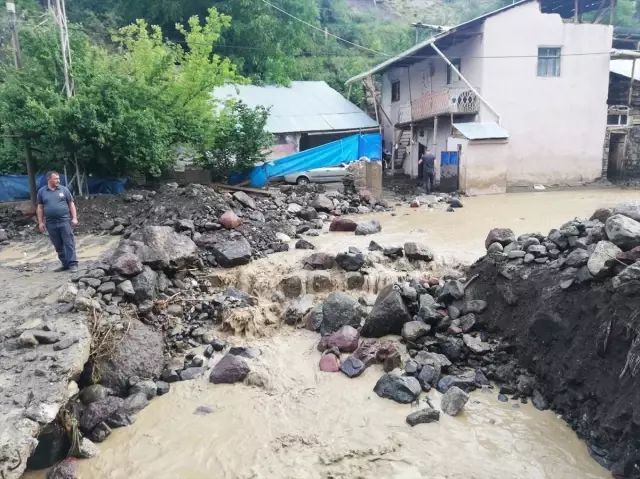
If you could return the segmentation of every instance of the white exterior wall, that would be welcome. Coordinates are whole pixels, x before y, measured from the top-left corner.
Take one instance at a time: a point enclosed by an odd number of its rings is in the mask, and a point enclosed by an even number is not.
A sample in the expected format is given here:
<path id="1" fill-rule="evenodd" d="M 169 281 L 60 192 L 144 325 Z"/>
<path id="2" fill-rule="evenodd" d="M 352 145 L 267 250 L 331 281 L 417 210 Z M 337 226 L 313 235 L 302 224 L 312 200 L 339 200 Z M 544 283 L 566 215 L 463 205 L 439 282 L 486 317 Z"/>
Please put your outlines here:
<path id="1" fill-rule="evenodd" d="M 507 185 L 570 183 L 593 181 L 602 175 L 602 147 L 605 135 L 609 76 L 609 53 L 612 45 L 612 27 L 607 25 L 577 24 L 566 22 L 557 14 L 541 14 L 538 2 L 531 2 L 506 11 L 485 20 L 484 24 L 477 26 L 477 36 L 443 52 L 449 59 L 461 58 L 463 74 L 501 116 L 502 124 L 510 133 L 509 143 L 501 146 L 508 151 Z M 393 68 L 383 74 L 382 105 L 393 122 L 397 122 L 400 107 L 424 95 L 446 88 L 446 64 L 438 57 L 432 57 L 410 66 L 411 82 L 407 67 Z M 537 56 L 539 47 L 558 47 L 562 49 L 560 77 L 537 77 Z M 438 159 L 446 148 L 450 130 L 450 118 L 440 116 L 439 120 L 437 149 L 433 151 L 432 128 L 416 126 L 414 140 L 426 143 Z M 405 173 L 417 175 L 418 147 L 413 146 L 410 160 L 405 163 Z M 492 122 L 498 118 L 482 103 L 477 121 Z M 391 82 L 397 79 L 401 82 L 400 101 L 391 103 Z M 388 148 L 392 147 L 393 127 L 385 122 L 385 141 Z M 433 78 L 429 74 L 429 63 L 435 66 Z M 425 128 L 425 138 L 419 138 L 418 130 Z M 488 155 L 486 161 L 491 162 L 494 155 Z"/>
<path id="2" fill-rule="evenodd" d="M 509 147 L 511 153 L 508 164 L 508 184 L 514 185 L 542 183 L 547 184 L 592 181 L 601 176 L 602 166 L 602 148 L 605 133 L 609 76 L 609 53 L 612 45 L 612 26 L 601 25 L 565 23 L 559 15 L 542 14 L 536 1 L 504 12 L 486 20 L 484 25 L 483 46 L 484 65 L 482 83 L 482 93 L 502 117 L 502 125 L 510 132 Z M 562 47 L 561 72 L 559 77 L 537 77 L 537 55 L 539 47 Z M 494 121 L 494 116 L 483 107 L 479 121 Z"/>

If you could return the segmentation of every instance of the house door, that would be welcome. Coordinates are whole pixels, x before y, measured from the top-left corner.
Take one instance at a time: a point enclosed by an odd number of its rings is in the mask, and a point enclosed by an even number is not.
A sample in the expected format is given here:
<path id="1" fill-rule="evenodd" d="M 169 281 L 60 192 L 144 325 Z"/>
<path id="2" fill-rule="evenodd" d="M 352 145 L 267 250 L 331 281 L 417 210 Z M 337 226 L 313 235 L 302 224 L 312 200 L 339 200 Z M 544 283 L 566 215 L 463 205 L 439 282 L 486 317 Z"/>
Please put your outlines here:
<path id="1" fill-rule="evenodd" d="M 610 180 L 618 180 L 622 178 L 623 171 L 624 146 L 626 134 L 624 133 L 612 133 L 610 135 L 608 168 L 607 173 L 607 178 Z"/>
<path id="2" fill-rule="evenodd" d="M 440 185 L 440 190 L 444 192 L 453 192 L 459 190 L 459 169 L 461 146 L 458 146 L 458 151 L 442 151 L 441 156 Z"/>
<path id="3" fill-rule="evenodd" d="M 425 147 L 422 143 L 418 143 L 418 161 L 421 159 L 425 151 Z M 423 178 L 423 170 L 422 165 L 419 164 L 417 178 L 420 180 L 424 179 Z"/>

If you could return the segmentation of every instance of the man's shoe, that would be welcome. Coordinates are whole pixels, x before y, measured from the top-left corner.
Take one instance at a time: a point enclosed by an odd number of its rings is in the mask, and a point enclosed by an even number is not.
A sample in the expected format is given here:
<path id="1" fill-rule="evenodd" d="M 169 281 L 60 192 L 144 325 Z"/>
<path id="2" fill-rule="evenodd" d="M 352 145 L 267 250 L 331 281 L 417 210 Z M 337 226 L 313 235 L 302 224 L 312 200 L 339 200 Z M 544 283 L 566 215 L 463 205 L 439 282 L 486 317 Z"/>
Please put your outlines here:
<path id="1" fill-rule="evenodd" d="M 78 266 L 76 265 L 69 267 L 69 271 L 72 273 L 77 273 L 78 271 Z"/>
<path id="2" fill-rule="evenodd" d="M 70 268 L 63 266 L 61 266 L 53 270 L 54 273 L 55 271 L 56 273 L 66 271 Z"/>

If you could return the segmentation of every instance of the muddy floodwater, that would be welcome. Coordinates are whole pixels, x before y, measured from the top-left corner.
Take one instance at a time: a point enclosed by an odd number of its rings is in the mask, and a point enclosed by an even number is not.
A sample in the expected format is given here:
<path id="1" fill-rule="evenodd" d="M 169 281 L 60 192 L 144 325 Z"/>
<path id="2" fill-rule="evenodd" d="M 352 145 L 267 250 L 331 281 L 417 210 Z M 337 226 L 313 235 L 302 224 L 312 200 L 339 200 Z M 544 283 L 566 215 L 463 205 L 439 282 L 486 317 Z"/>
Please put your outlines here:
<path id="1" fill-rule="evenodd" d="M 174 383 L 170 394 L 153 400 L 130 427 L 116 430 L 100 447 L 100 456 L 79 462 L 82 479 L 175 479 L 226 478 L 249 479 L 284 478 L 334 479 L 377 478 L 412 479 L 491 479 L 495 478 L 562 479 L 608 479 L 612 475 L 590 458 L 585 445 L 565 423 L 550 411 L 541 412 L 517 401 L 498 402 L 496 390 L 475 391 L 460 417 L 441 416 L 440 422 L 412 428 L 405 423 L 406 416 L 420 406 L 401 405 L 378 397 L 372 390 L 382 371 L 378 365 L 370 368 L 358 379 L 348 379 L 345 375 L 319 372 L 318 334 L 284 327 L 264 338 L 246 341 L 264 351 L 261 357 L 250 362 L 268 384 L 263 388 L 235 385 L 210 385 L 205 377 L 190 382 Z M 453 213 L 438 210 L 398 208 L 396 217 L 386 213 L 368 215 L 381 221 L 383 233 L 358 238 L 351 234 L 328 234 L 309 239 L 320 250 L 339 252 L 352 245 L 365 248 L 372 239 L 385 246 L 401 245 L 406 241 L 419 241 L 430 245 L 438 255 L 462 262 L 471 262 L 484 253 L 484 240 L 490 227 L 510 227 L 518 234 L 536 231 L 545 232 L 575 217 L 590 216 L 594 209 L 627 200 L 640 200 L 640 191 L 605 190 L 529 193 L 463 199 L 465 207 Z M 272 256 L 250 265 L 256 272 L 263 265 L 294 264 L 307 252 L 296 251 Z M 435 407 L 439 407 L 439 392 L 428 393 Z M 205 415 L 195 413 L 202 405 L 214 411 Z M 27 478 L 44 478 L 43 472 L 26 474 Z M 235 344 L 245 344 L 242 339 L 235 338 Z"/>

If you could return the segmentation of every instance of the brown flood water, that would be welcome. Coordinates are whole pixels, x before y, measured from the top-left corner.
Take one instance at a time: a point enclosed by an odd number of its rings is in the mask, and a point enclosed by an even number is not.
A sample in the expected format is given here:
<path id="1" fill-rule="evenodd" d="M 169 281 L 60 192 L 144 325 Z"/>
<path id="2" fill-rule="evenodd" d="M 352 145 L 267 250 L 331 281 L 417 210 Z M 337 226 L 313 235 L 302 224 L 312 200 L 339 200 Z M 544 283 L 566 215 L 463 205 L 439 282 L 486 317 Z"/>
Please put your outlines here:
<path id="1" fill-rule="evenodd" d="M 515 401 L 500 403 L 495 390 L 474 392 L 462 415 L 455 418 L 442 414 L 439 423 L 409 427 L 404 418 L 417 408 L 379 398 L 372 390 L 382 371 L 377 365 L 356 379 L 318 371 L 317 334 L 285 328 L 268 338 L 247 341 L 263 350 L 263 355 L 250 363 L 270 383 L 266 389 L 237 385 L 210 385 L 205 377 L 189 382 L 173 384 L 169 395 L 153 400 L 131 427 L 115 430 L 105 443 L 100 444 L 100 456 L 79 463 L 82 479 L 192 479 L 209 478 L 265 479 L 269 478 L 322 479 L 386 478 L 403 479 L 491 479 L 495 478 L 560 479 L 604 479 L 612 476 L 589 457 L 586 446 L 563 421 L 549 411 L 539 412 L 529 404 L 514 408 Z M 378 235 L 357 238 L 352 234 L 332 234 L 310 239 L 319 250 L 340 251 L 351 245 L 365 248 L 372 239 L 389 246 L 412 240 L 429 244 L 443 258 L 470 263 L 484 252 L 484 240 L 490 227 L 512 227 L 517 234 L 534 231 L 546 232 L 572 218 L 588 216 L 597 208 L 627 200 L 640 200 L 640 192 L 617 190 L 587 190 L 581 191 L 504 195 L 464 199 L 464 208 L 453 213 L 437 210 L 399 208 L 395 218 L 388 213 L 369 215 L 380 220 L 384 230 Z M 278 254 L 254 263 L 243 274 L 250 277 L 264 268 L 264 275 L 290 270 L 309 251 Z M 202 405 L 215 411 L 205 416 L 193 414 Z M 436 408 L 439 404 L 439 393 L 428 393 Z M 24 477 L 43 478 L 43 473 L 30 473 Z"/>

